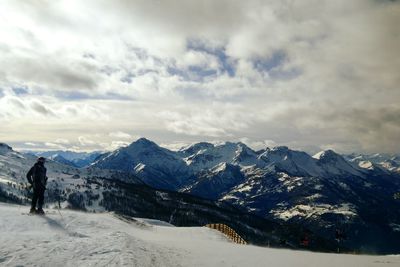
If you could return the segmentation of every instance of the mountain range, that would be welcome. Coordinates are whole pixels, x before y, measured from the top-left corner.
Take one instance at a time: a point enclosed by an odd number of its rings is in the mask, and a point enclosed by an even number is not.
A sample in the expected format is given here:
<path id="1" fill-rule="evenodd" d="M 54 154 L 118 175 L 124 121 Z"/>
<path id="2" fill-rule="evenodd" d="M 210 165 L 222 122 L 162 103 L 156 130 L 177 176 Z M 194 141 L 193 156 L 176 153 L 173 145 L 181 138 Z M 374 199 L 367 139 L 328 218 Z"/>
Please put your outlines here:
<path id="1" fill-rule="evenodd" d="M 121 190 L 131 186 L 146 186 L 167 194 L 174 192 L 183 196 L 190 195 L 221 205 L 231 206 L 246 214 L 250 214 L 279 225 L 292 225 L 300 232 L 311 232 L 325 240 L 329 240 L 341 246 L 354 250 L 372 253 L 400 253 L 400 203 L 392 197 L 400 188 L 399 156 L 382 154 L 366 155 L 359 154 L 341 155 L 331 150 L 322 151 L 312 156 L 304 152 L 281 146 L 254 151 L 243 143 L 232 143 L 214 144 L 203 142 L 194 144 L 176 151 L 168 150 L 145 138 L 141 138 L 129 145 L 116 150 L 98 155 L 85 167 L 79 169 L 69 165 L 70 173 L 80 172 L 82 186 L 87 186 L 89 180 L 92 187 L 97 187 L 92 183 L 96 177 L 107 176 L 114 171 L 113 178 L 117 181 L 110 185 L 109 178 L 102 179 L 98 186 L 116 186 Z M 126 201 L 126 193 L 123 198 L 103 192 L 92 206 L 123 209 L 133 203 Z M 66 194 L 64 198 L 79 207 L 83 200 L 93 199 L 93 195 L 83 194 L 81 189 L 79 194 Z M 66 168 L 68 162 L 56 163 Z M 77 185 L 71 182 L 63 188 Z M 55 165 L 58 158 L 53 156 Z M 115 199 L 120 203 L 116 208 Z M 337 231 L 342 233 L 338 239 Z M 141 201 L 135 196 L 135 201 Z M 109 172 L 106 176 L 103 172 Z"/>
<path id="2" fill-rule="evenodd" d="M 302 151 L 293 150 L 282 146 L 255 151 L 244 144 L 228 142 L 216 145 L 204 142 L 194 144 L 176 151 L 170 151 L 145 138 L 141 138 L 130 145 L 100 156 L 91 166 L 103 169 L 123 170 L 137 176 L 145 183 L 155 188 L 184 192 L 208 199 L 229 204 L 248 212 L 275 221 L 295 223 L 316 231 L 326 238 L 333 237 L 337 231 L 345 232 L 346 238 L 340 241 L 351 247 L 372 251 L 388 251 L 400 249 L 400 203 L 392 197 L 400 188 L 399 157 L 395 155 L 341 155 L 331 150 L 322 151 L 312 156 Z"/>
<path id="3" fill-rule="evenodd" d="M 177 226 L 203 226 L 210 223 L 223 223 L 229 225 L 251 244 L 266 246 L 296 248 L 300 248 L 299 240 L 304 234 L 306 230 L 297 225 L 278 223 L 238 209 L 229 204 L 200 198 L 189 194 L 153 188 L 143 183 L 137 176 L 117 170 L 100 169 L 93 166 L 78 168 L 48 159 L 46 163 L 49 178 L 45 198 L 46 208 L 66 208 L 83 210 L 89 212 L 102 212 L 111 211 L 127 218 L 140 217 L 161 220 Z M 0 142 L 0 202 L 4 202 L 29 205 L 32 193 L 27 184 L 25 176 L 38 157 L 28 153 L 22 153 L 15 151 L 8 145 Z M 307 233 L 312 233 L 314 241 L 307 249 L 321 251 L 334 251 L 336 245 L 332 242 L 307 229 Z M 343 246 L 342 250 L 349 251 L 349 249 Z"/>
<path id="4" fill-rule="evenodd" d="M 71 166 L 80 168 L 85 167 L 89 165 L 94 161 L 95 161 L 98 156 L 103 153 L 98 151 L 90 152 L 80 152 L 60 150 L 55 150 L 53 151 L 27 151 L 25 152 L 39 157 L 40 156 Z"/>

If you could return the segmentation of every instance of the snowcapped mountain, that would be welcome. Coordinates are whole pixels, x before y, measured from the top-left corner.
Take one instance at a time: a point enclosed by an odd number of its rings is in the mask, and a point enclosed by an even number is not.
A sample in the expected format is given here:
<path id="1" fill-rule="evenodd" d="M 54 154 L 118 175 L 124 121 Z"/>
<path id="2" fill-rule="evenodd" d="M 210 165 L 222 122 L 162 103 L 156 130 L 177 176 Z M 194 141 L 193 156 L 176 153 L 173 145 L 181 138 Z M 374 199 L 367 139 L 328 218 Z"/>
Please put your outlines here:
<path id="1" fill-rule="evenodd" d="M 214 145 L 209 143 L 199 143 L 188 147 L 188 148 L 178 151 L 178 155 L 184 155 L 183 159 L 184 159 L 190 169 L 195 172 L 211 168 L 221 163 L 229 163 L 239 165 L 249 165 L 256 164 L 257 160 L 257 154 L 253 150 L 249 148 L 243 143 L 237 143 L 227 142 L 223 144 Z"/>
<path id="2" fill-rule="evenodd" d="M 328 238 L 332 237 L 338 228 L 346 232 L 348 238 L 345 242 L 349 247 L 360 249 L 365 242 L 378 251 L 400 251 L 400 246 L 396 243 L 400 236 L 400 218 L 399 203 L 393 199 L 393 194 L 400 190 L 400 176 L 382 164 L 367 166 L 329 150 L 323 151 L 313 156 L 301 151 L 292 150 L 287 147 L 268 148 L 256 152 L 242 143 L 228 142 L 216 145 L 204 142 L 192 145 L 175 152 L 158 147 L 155 143 L 147 140 L 139 140 L 147 146 L 133 143 L 130 149 L 125 148 L 113 152 L 111 161 L 108 155 L 92 165 L 98 167 L 119 169 L 129 163 L 130 168 L 125 169 L 138 176 L 153 187 L 177 190 L 209 199 L 231 204 L 241 209 L 265 218 L 304 225 Z M 113 153 L 129 153 L 129 157 L 118 158 Z M 372 235 L 368 231 L 371 226 L 376 230 Z M 384 244 L 380 244 L 382 240 L 386 240 Z M 150 171 L 144 172 L 145 167 Z"/>
<path id="3" fill-rule="evenodd" d="M 357 154 L 353 153 L 345 156 L 349 161 L 359 165 L 361 168 L 372 169 L 379 169 L 382 171 L 386 170 L 387 171 L 400 173 L 400 155 L 396 154 L 384 154 L 376 153 L 371 155 L 365 154 Z"/>
<path id="4" fill-rule="evenodd" d="M 267 167 L 273 167 L 277 170 L 280 170 L 293 175 L 305 175 L 309 176 L 322 175 L 324 171 L 317 165 L 317 161 L 305 152 L 290 150 L 289 148 L 284 146 L 264 149 L 258 158 L 264 161 Z"/>
<path id="5" fill-rule="evenodd" d="M 313 157 L 318 160 L 317 164 L 325 171 L 325 175 L 329 176 L 338 175 L 347 175 L 362 176 L 363 174 L 361 169 L 357 166 L 346 160 L 340 155 L 331 150 L 325 150 L 327 151 L 322 151 L 314 155 Z"/>
<path id="6" fill-rule="evenodd" d="M 186 165 L 185 161 L 175 153 L 159 146 L 153 142 L 144 138 L 140 138 L 128 146 L 120 148 L 110 153 L 108 153 L 102 156 L 95 162 L 91 165 L 99 168 L 120 170 L 137 175 L 146 183 L 151 186 L 158 188 L 171 189 L 175 189 L 182 185 L 184 185 L 186 181 L 182 180 L 182 177 L 186 178 L 191 176 L 191 174 Z"/>

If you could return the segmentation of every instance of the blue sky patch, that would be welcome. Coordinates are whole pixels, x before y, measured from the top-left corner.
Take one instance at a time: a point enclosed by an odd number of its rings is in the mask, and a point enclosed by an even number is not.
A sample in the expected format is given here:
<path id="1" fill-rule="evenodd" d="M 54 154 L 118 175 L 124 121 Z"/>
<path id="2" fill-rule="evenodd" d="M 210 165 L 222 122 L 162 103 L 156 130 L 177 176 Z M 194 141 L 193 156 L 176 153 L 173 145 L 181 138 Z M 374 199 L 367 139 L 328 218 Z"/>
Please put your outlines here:
<path id="1" fill-rule="evenodd" d="M 230 57 L 226 55 L 225 48 L 223 47 L 214 48 L 209 46 L 200 40 L 197 40 L 191 39 L 187 41 L 187 50 L 190 50 L 202 52 L 212 55 L 213 55 L 217 58 L 219 62 L 221 67 L 220 70 L 222 73 L 226 73 L 231 77 L 235 76 L 235 71 L 236 61 Z"/>
<path id="2" fill-rule="evenodd" d="M 23 86 L 19 87 L 12 87 L 12 91 L 17 95 L 21 95 L 28 94 L 28 92 L 29 92 L 27 87 Z"/>
<path id="3" fill-rule="evenodd" d="M 265 58 L 258 58 L 254 60 L 253 61 L 254 68 L 261 72 L 265 72 L 264 71 L 268 72 L 275 68 L 279 67 L 279 66 L 283 65 L 287 58 L 286 54 L 282 51 L 280 50 L 273 53 L 272 56 Z"/>
<path id="4" fill-rule="evenodd" d="M 167 72 L 171 75 L 173 75 L 180 76 L 183 80 L 188 81 L 202 82 L 208 78 L 210 78 L 216 75 L 217 71 L 213 69 L 198 67 L 200 66 L 191 66 L 190 65 L 188 69 L 182 69 L 172 66 L 168 66 L 167 68 Z"/>
<path id="5" fill-rule="evenodd" d="M 70 101 L 78 101 L 90 99 L 111 100 L 133 100 L 133 98 L 131 97 L 115 93 L 109 92 L 105 94 L 99 95 L 89 95 L 89 94 L 77 91 L 67 91 L 69 92 L 63 91 L 57 91 L 55 94 L 56 97 L 63 100 Z"/>

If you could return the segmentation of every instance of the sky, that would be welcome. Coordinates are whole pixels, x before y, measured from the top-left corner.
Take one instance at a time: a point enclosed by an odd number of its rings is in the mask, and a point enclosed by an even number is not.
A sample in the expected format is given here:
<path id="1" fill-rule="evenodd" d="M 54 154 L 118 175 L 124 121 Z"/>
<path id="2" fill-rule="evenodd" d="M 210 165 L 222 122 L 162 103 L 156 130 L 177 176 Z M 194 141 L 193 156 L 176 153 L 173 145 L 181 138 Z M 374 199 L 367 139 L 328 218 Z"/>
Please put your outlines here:
<path id="1" fill-rule="evenodd" d="M 39 150 L 58 149 L 89 150 L 113 150 L 143 136 L 173 150 L 197 141 L 241 141 L 256 149 L 272 146 L 283 145 L 313 153 L 323 149 L 333 149 L 341 153 L 359 152 L 366 153 L 385 152 L 400 153 L 400 1 L 370 0 L 304 0 L 258 1 L 194 0 L 178 1 L 134 0 L 36 1 L 4 0 L 0 9 L 0 140 L 18 149 Z"/>

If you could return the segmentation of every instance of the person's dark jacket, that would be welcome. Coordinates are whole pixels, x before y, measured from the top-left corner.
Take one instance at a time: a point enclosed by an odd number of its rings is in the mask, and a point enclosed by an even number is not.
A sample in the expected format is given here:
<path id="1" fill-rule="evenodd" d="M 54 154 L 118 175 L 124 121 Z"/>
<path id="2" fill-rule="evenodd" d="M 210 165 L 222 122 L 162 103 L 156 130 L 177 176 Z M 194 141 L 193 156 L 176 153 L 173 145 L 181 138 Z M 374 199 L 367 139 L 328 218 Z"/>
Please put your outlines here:
<path id="1" fill-rule="evenodd" d="M 47 178 L 46 174 L 47 170 L 44 165 L 43 163 L 38 162 L 34 164 L 34 165 L 29 171 L 26 176 L 29 182 L 34 188 L 41 189 L 45 189 L 46 187 L 47 182 Z"/>

